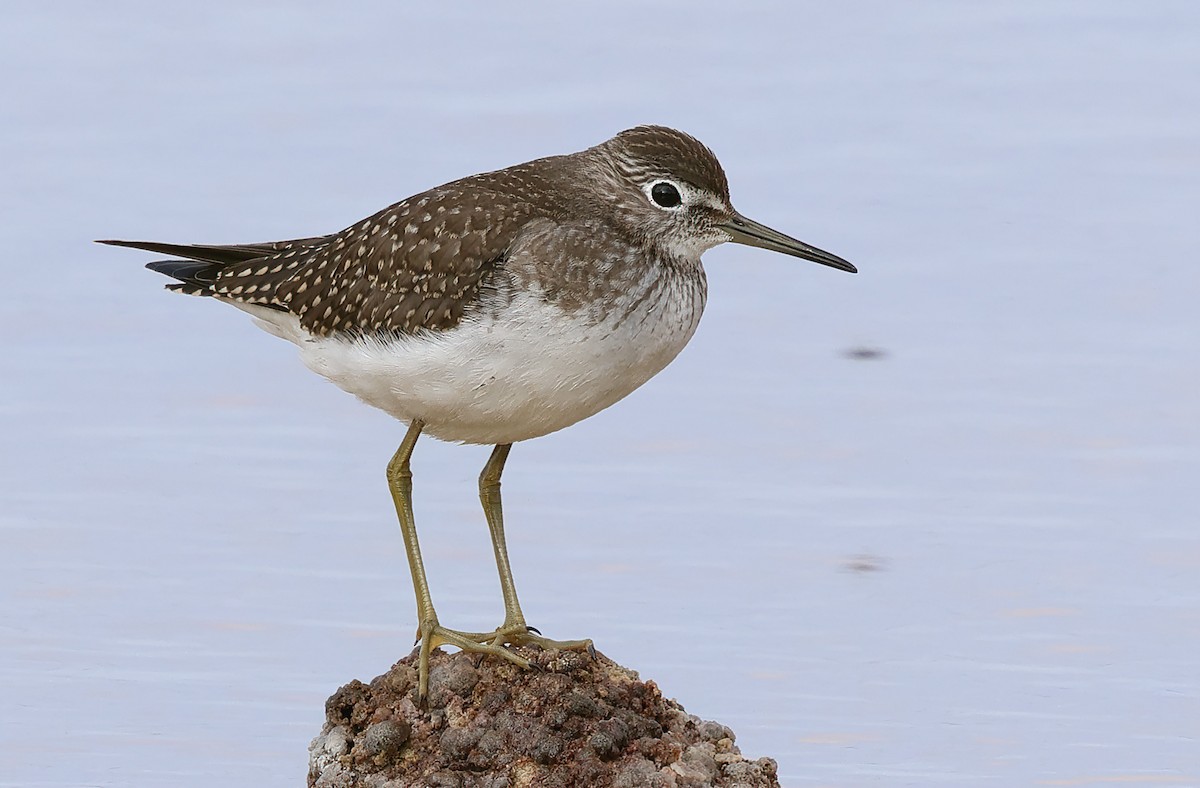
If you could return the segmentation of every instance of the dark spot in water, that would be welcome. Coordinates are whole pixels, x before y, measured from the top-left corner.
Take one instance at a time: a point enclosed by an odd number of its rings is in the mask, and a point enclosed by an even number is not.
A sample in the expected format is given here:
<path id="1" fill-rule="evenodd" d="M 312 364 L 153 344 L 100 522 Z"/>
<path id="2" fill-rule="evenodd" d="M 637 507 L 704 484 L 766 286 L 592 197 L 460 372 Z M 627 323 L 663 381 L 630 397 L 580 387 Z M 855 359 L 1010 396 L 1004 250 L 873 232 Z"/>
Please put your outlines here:
<path id="1" fill-rule="evenodd" d="M 865 573 L 881 571 L 885 570 L 885 561 L 882 557 L 868 554 L 859 554 L 848 558 L 843 561 L 843 568 L 849 571 L 857 573 Z"/>
<path id="2" fill-rule="evenodd" d="M 882 360 L 888 356 L 887 351 L 881 348 L 875 347 L 860 346 L 846 349 L 842 353 L 843 357 L 855 360 Z"/>

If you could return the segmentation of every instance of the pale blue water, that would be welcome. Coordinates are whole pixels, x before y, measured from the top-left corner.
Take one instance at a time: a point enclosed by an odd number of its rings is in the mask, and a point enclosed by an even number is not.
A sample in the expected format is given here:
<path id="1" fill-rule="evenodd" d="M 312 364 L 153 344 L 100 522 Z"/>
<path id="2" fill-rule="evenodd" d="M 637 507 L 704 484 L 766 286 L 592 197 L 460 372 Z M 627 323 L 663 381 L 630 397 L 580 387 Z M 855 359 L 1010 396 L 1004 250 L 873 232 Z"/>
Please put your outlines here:
<path id="1" fill-rule="evenodd" d="M 720 154 L 742 212 L 859 263 L 859 277 L 740 247 L 708 254 L 711 306 L 694 344 L 660 377 L 617 407 L 562 434 L 514 448 L 504 488 L 517 581 L 531 622 L 553 637 L 592 636 L 604 652 L 654 678 L 693 712 L 733 725 L 747 754 L 777 757 L 785 785 L 1200 786 L 1200 264 L 1200 7 L 1190 3 L 1045 2 L 864 4 L 607 3 L 580 10 L 553 4 L 413 10 L 372 2 L 335 9 L 294 4 L 8 3 L 0 11 L 3 373 L 0 379 L 0 786 L 300 785 L 325 697 L 350 677 L 371 678 L 408 650 L 414 625 L 410 588 L 382 471 L 402 431 L 304 370 L 288 348 L 227 307 L 166 295 L 135 253 L 90 246 L 100 236 L 212 242 L 255 241 L 333 231 L 397 199 L 457 176 L 592 144 L 636 122 L 662 122 L 692 131 Z M 496 625 L 500 600 L 473 483 L 487 450 L 422 443 L 416 461 L 421 533 L 442 620 L 468 629 Z M 880 360 L 847 359 L 856 346 L 884 349 Z"/>

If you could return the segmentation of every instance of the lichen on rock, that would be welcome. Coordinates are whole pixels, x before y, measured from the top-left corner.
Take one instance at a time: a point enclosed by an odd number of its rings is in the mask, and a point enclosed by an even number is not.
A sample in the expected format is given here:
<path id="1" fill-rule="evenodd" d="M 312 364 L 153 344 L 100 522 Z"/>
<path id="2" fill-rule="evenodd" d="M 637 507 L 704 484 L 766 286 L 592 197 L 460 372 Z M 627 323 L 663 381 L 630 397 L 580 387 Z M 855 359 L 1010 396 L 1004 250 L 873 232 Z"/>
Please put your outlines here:
<path id="1" fill-rule="evenodd" d="M 326 724 L 310 747 L 309 787 L 322 788 L 567 788 L 574 786 L 605 788 L 765 788 L 778 785 L 775 762 L 768 758 L 745 760 L 735 745 L 733 732 L 726 726 L 689 715 L 677 702 L 664 698 L 655 684 L 599 655 L 595 659 L 578 652 L 541 651 L 531 647 L 517 650 L 540 668 L 526 671 L 505 661 L 435 651 L 432 657 L 428 706 L 424 711 L 415 705 L 416 657 L 408 657 L 368 684 L 353 680 L 333 694 L 326 703 Z"/>

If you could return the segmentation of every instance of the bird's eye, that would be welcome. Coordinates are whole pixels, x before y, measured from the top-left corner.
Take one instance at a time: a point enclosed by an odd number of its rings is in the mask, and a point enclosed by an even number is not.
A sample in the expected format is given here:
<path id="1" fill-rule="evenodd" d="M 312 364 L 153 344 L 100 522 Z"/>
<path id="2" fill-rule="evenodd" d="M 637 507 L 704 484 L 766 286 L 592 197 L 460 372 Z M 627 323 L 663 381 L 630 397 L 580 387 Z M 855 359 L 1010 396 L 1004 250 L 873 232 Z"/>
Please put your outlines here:
<path id="1" fill-rule="evenodd" d="M 661 181 L 656 183 L 651 187 L 650 194 L 652 200 L 659 206 L 663 208 L 675 208 L 682 204 L 682 198 L 678 189 L 674 184 L 665 181 Z"/>

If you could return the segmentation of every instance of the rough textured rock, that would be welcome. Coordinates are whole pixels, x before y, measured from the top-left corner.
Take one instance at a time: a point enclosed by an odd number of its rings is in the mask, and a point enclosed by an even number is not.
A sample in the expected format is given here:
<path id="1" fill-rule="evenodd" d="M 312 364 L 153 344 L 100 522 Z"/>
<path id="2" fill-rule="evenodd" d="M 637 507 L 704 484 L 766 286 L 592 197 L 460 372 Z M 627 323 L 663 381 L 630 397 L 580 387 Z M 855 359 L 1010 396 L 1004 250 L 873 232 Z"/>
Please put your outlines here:
<path id="1" fill-rule="evenodd" d="M 741 756 L 729 727 L 689 715 L 674 701 L 664 698 L 657 687 L 600 655 L 594 660 L 582 653 L 518 649 L 543 669 L 523 670 L 503 661 L 435 651 L 431 660 L 429 709 L 421 711 L 415 706 L 415 655 L 403 660 L 367 685 L 355 680 L 338 690 L 326 703 L 326 724 L 310 747 L 309 785 L 318 788 L 567 788 L 574 786 L 605 788 L 762 788 L 778 785 L 775 762 L 767 757 L 750 762 Z"/>

